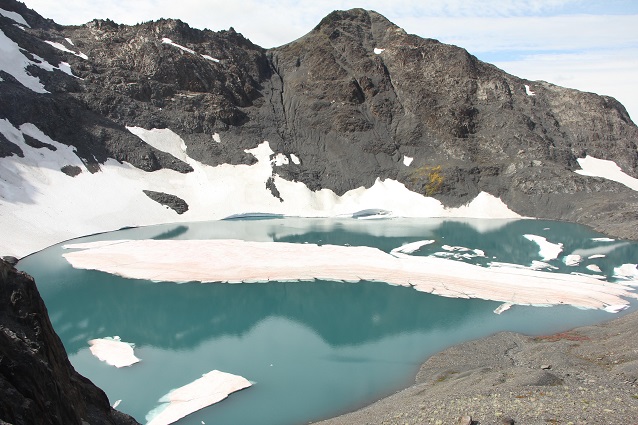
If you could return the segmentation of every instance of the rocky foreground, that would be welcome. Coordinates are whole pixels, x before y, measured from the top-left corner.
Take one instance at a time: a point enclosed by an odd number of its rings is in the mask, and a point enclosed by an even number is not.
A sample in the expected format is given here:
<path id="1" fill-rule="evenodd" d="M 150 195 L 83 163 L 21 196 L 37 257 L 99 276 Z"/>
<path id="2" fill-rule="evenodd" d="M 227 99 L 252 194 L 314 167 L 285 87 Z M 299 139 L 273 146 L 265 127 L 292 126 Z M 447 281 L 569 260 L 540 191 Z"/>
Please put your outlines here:
<path id="1" fill-rule="evenodd" d="M 322 425 L 423 424 L 539 424 L 634 424 L 638 419 L 638 311 L 600 325 L 584 327 L 552 335 L 533 337 L 506 332 L 452 347 L 428 359 L 420 368 L 414 385 L 358 411 L 318 423 Z"/>
<path id="2" fill-rule="evenodd" d="M 0 260 L 0 424 L 8 423 L 14 425 L 53 424 L 129 425 L 138 424 L 133 418 L 111 408 L 108 398 L 103 391 L 73 369 L 61 341 L 53 329 L 44 303 L 31 277 L 17 270 L 4 260 Z"/>

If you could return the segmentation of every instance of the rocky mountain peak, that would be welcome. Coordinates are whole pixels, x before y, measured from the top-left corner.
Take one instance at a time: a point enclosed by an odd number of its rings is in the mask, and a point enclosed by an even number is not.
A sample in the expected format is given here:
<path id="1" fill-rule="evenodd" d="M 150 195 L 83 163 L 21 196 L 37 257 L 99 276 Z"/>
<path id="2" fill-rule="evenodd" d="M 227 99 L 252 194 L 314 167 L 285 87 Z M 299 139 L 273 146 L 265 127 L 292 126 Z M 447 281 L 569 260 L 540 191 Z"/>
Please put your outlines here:
<path id="1" fill-rule="evenodd" d="M 578 159 L 587 155 L 616 162 L 627 175 L 638 177 L 637 129 L 622 106 L 612 98 L 563 88 L 544 82 L 521 79 L 481 61 L 462 48 L 408 34 L 378 13 L 361 9 L 332 12 L 305 36 L 280 47 L 264 50 L 233 30 L 215 32 L 196 29 L 179 20 L 167 19 L 130 26 L 99 19 L 80 26 L 61 27 L 47 21 L 14 0 L 0 0 L 6 10 L 19 11 L 38 27 L 18 29 L 8 17 L 0 20 L 2 31 L 22 49 L 15 54 L 27 56 L 29 74 L 38 78 L 47 93 L 32 91 L 6 72 L 0 71 L 0 116 L 16 127 L 30 122 L 51 138 L 74 147 L 88 169 L 96 173 L 109 157 L 150 172 L 166 167 L 186 174 L 194 169 L 181 160 L 146 143 L 126 128 L 169 129 L 184 140 L 189 157 L 206 165 L 255 164 L 256 157 L 246 152 L 266 140 L 275 152 L 302 160 L 279 164 L 270 176 L 301 183 L 310 190 L 331 189 L 337 196 L 360 187 L 370 188 L 377 179 L 395 179 L 412 191 L 436 198 L 449 207 L 467 203 L 482 191 L 497 196 L 522 215 L 593 222 L 599 213 L 587 218 L 573 216 L 575 204 L 588 192 L 587 201 L 606 212 L 609 197 L 634 201 L 634 192 L 624 197 L 622 185 L 577 175 Z M 20 152 L 5 140 L 0 151 L 5 158 Z M 263 184 L 279 200 L 286 201 L 272 180 Z M 72 74 L 55 68 L 64 62 Z M 47 68 L 37 58 L 54 65 Z"/>

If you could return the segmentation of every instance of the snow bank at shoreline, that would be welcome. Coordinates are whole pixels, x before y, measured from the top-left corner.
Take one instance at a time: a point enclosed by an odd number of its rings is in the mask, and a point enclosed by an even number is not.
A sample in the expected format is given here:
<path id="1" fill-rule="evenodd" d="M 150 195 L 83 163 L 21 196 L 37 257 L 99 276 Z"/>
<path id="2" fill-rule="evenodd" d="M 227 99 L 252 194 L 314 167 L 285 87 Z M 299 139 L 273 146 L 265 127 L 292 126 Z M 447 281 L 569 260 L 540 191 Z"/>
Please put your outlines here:
<path id="1" fill-rule="evenodd" d="M 344 217 L 366 209 L 386 210 L 394 216 L 415 217 L 521 218 L 497 198 L 483 191 L 469 204 L 456 208 L 446 208 L 439 201 L 408 190 L 402 183 L 391 179 L 377 180 L 372 187 L 353 189 L 340 196 L 327 189 L 312 191 L 302 183 L 285 180 L 275 174 L 274 181 L 283 203 L 265 187 L 277 166 L 272 159 L 277 157 L 266 141 L 247 151 L 259 160 L 253 165 L 230 165 L 208 166 L 190 158 L 184 141 L 170 129 L 152 130 L 132 127 L 128 130 L 153 147 L 162 150 L 191 165 L 194 171 L 185 175 L 169 169 L 145 172 L 130 165 L 110 159 L 100 166 L 100 172 L 90 173 L 73 148 L 53 140 L 32 124 L 26 123 L 17 128 L 8 121 L 0 118 L 0 133 L 22 150 L 24 157 L 14 155 L 0 159 L 0 231 L 4 235 L 0 244 L 0 255 L 10 255 L 20 258 L 59 242 L 86 235 L 115 230 L 125 227 L 180 222 L 209 221 L 249 212 L 258 212 L 304 217 Z M 183 199 L 190 209 L 181 215 L 145 196 L 144 190 L 168 193 Z M 25 142 L 26 134 L 54 148 L 34 148 Z M 80 173 L 73 177 L 60 170 L 71 167 Z M 225 143 L 221 134 L 219 143 Z"/>

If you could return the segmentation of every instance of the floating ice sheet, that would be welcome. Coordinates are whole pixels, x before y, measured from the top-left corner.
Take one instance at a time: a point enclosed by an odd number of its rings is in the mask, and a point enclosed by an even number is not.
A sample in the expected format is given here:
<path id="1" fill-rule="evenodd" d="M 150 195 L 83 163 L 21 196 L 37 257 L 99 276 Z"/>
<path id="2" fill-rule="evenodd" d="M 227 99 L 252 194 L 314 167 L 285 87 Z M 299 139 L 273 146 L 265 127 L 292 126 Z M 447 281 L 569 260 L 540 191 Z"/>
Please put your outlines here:
<path id="1" fill-rule="evenodd" d="M 435 240 L 422 240 L 424 241 L 419 241 L 408 243 L 396 248 L 392 249 L 391 253 L 396 256 L 400 253 L 406 254 L 410 254 L 418 250 L 422 247 L 431 244 L 435 242 Z"/>
<path id="2" fill-rule="evenodd" d="M 231 393 L 250 387 L 252 384 L 247 380 L 240 376 L 215 370 L 205 374 L 200 378 L 184 386 L 171 391 L 159 400 L 163 404 L 150 412 L 146 417 L 147 425 L 164 425 L 173 423 L 186 416 L 194 412 L 223 400 Z"/>
<path id="3" fill-rule="evenodd" d="M 628 305 L 627 298 L 637 298 L 630 285 L 601 281 L 589 276 L 545 272 L 526 268 L 503 267 L 489 268 L 441 258 L 403 255 L 397 258 L 376 248 L 275 242 L 252 242 L 236 240 L 137 240 L 118 243 L 109 240 L 102 246 L 92 243 L 87 249 L 63 254 L 75 268 L 98 270 L 126 277 L 159 281 L 187 282 L 191 281 L 212 282 L 255 282 L 321 280 L 344 281 L 378 281 L 396 285 L 411 286 L 420 291 L 454 298 L 479 298 L 516 304 L 550 305 L 567 304 L 579 307 L 602 309 L 610 305 Z M 74 244 L 73 248 L 82 248 L 82 244 Z"/>
<path id="4" fill-rule="evenodd" d="M 624 264 L 614 269 L 614 277 L 631 280 L 635 280 L 638 279 L 638 265 L 634 264 Z"/>
<path id="5" fill-rule="evenodd" d="M 529 240 L 536 243 L 539 247 L 539 253 L 543 260 L 546 261 L 552 260 L 557 258 L 560 253 L 562 252 L 563 246 L 561 243 L 554 243 L 548 242 L 546 238 L 541 236 L 527 234 L 523 236 Z"/>
<path id="6" fill-rule="evenodd" d="M 582 259 L 580 255 L 574 254 L 568 254 L 570 255 L 566 255 L 563 259 L 564 263 L 568 266 L 578 266 L 581 260 Z"/>
<path id="7" fill-rule="evenodd" d="M 108 337 L 106 338 L 94 339 L 89 341 L 91 353 L 98 358 L 98 359 L 118 368 L 130 366 L 140 361 L 141 360 L 134 355 L 133 344 L 121 341 L 119 337 L 117 336 L 112 338 Z"/>

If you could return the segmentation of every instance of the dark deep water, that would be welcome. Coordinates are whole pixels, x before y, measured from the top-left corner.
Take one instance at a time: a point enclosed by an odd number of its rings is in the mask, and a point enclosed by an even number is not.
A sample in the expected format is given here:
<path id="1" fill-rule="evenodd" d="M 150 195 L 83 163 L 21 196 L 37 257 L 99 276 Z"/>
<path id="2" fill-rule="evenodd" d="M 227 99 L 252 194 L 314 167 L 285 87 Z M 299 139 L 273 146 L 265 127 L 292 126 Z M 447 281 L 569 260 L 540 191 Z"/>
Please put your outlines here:
<path id="1" fill-rule="evenodd" d="M 420 364 L 430 355 L 453 344 L 506 330 L 543 335 L 576 326 L 610 320 L 619 314 L 565 307 L 540 307 L 516 306 L 500 315 L 492 313 L 500 302 L 445 298 L 381 283 L 314 282 L 253 284 L 181 284 L 125 279 L 100 272 L 72 269 L 63 257 L 62 243 L 28 257 L 17 265 L 34 276 L 47 306 L 53 324 L 63 342 L 76 369 L 106 391 L 112 403 L 122 400 L 118 408 L 145 423 L 145 415 L 159 404 L 158 399 L 172 389 L 187 384 L 214 369 L 241 375 L 254 382 L 253 386 L 181 420 L 179 424 L 201 424 L 286 425 L 301 424 L 353 410 L 411 383 Z M 540 258 L 538 245 L 523 237 L 524 233 L 544 236 L 551 242 L 565 245 L 559 258 L 548 262 L 560 273 L 576 272 L 594 274 L 586 265 L 596 264 L 611 281 L 616 266 L 638 262 L 638 243 L 592 239 L 603 236 L 579 225 L 535 220 L 495 220 L 387 219 L 379 220 L 268 218 L 259 220 L 244 219 L 135 228 L 82 238 L 76 241 L 115 239 L 201 239 L 228 238 L 261 241 L 375 246 L 387 252 L 406 243 L 422 240 L 436 240 L 412 255 L 435 255 L 445 251 L 443 244 L 483 250 L 486 257 L 457 258 L 483 265 L 493 261 L 529 265 Z M 119 370 L 91 356 L 87 340 L 116 335 L 135 344 L 140 363 Z M 566 266 L 563 256 L 580 252 L 583 261 L 577 266 Z M 597 254 L 606 257 L 588 259 Z"/>

